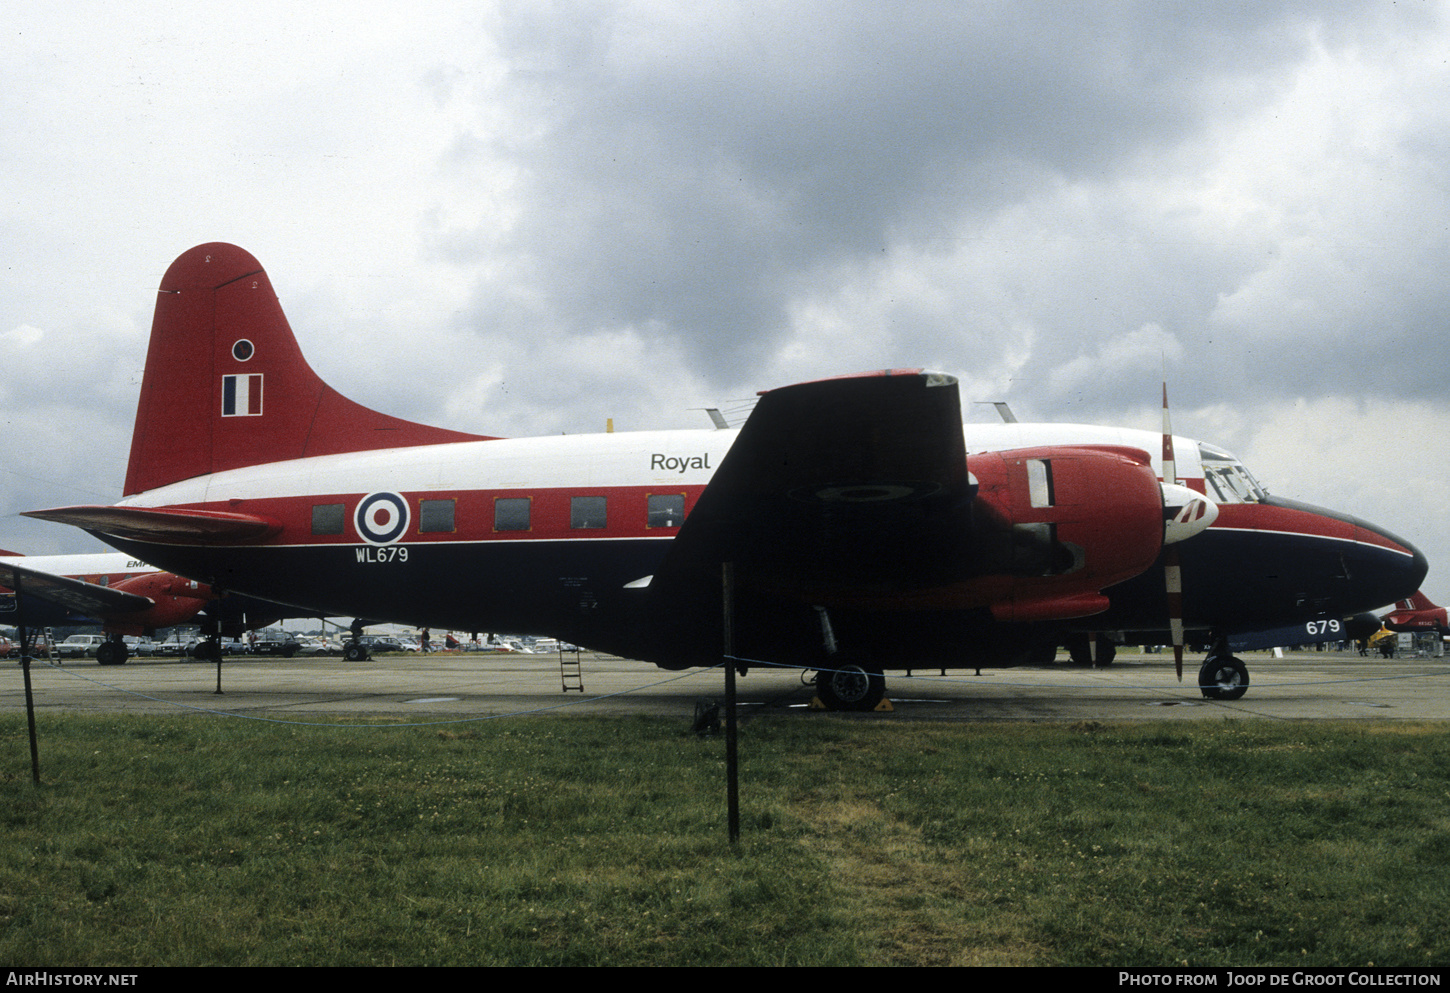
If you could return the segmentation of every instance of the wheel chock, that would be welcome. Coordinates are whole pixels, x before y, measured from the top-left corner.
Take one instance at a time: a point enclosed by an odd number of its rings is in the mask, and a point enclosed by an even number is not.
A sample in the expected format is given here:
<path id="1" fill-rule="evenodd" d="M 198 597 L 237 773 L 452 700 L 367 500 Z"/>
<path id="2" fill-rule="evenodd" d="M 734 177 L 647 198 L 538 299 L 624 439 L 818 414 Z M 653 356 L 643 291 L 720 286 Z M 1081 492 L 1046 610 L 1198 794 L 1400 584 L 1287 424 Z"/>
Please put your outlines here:
<path id="1" fill-rule="evenodd" d="M 891 703 L 888 697 L 884 697 L 873 709 L 872 707 L 873 712 L 894 712 L 894 708 Z M 825 711 L 830 709 L 821 701 L 819 695 L 813 695 L 808 705 L 808 709 Z"/>

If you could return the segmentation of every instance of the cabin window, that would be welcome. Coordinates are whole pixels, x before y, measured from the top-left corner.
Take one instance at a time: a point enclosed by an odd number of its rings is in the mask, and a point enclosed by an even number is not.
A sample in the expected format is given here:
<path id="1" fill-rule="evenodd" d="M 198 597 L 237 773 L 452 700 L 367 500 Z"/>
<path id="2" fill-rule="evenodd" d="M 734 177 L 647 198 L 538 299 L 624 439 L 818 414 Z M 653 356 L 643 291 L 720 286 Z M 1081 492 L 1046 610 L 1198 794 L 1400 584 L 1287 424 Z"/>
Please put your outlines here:
<path id="1" fill-rule="evenodd" d="M 312 509 L 312 535 L 341 535 L 344 530 L 345 515 L 344 504 L 314 505 Z"/>
<path id="2" fill-rule="evenodd" d="M 1201 442 L 1198 447 L 1204 475 L 1207 495 L 1221 503 L 1256 503 L 1264 501 L 1268 494 L 1252 475 L 1236 457 L 1225 451 Z"/>
<path id="3" fill-rule="evenodd" d="M 419 519 L 419 533 L 451 533 L 455 531 L 455 511 L 456 501 L 452 499 L 436 500 L 420 500 Z"/>
<path id="4" fill-rule="evenodd" d="M 607 523 L 607 502 L 604 496 L 571 497 L 570 528 L 575 529 L 604 529 Z"/>
<path id="5" fill-rule="evenodd" d="M 529 531 L 531 526 L 530 520 L 531 498 L 495 498 L 495 518 L 494 527 L 495 531 Z"/>
<path id="6" fill-rule="evenodd" d="M 647 528 L 678 527 L 684 522 L 685 494 L 652 494 L 648 496 Z"/>

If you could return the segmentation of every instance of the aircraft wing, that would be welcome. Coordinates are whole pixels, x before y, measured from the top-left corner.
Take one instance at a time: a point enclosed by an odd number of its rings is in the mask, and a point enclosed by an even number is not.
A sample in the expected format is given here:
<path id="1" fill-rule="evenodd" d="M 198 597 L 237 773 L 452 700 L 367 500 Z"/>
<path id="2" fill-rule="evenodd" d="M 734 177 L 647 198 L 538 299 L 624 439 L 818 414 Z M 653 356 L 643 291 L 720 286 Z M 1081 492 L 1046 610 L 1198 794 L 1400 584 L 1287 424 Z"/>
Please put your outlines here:
<path id="1" fill-rule="evenodd" d="M 75 579 L 29 569 L 11 562 L 0 562 L 0 584 L 12 590 L 18 586 L 25 595 L 37 597 L 92 618 L 101 619 L 108 616 L 145 611 L 154 605 L 150 598 Z"/>
<path id="2" fill-rule="evenodd" d="M 660 596 L 706 584 L 719 589 L 722 561 L 735 563 L 737 582 L 761 591 L 828 605 L 844 597 L 857 604 L 904 597 L 956 580 L 970 535 L 970 509 L 974 492 L 967 469 L 958 392 L 954 377 L 915 370 L 894 371 L 799 384 L 765 392 L 681 529 L 650 586 Z"/>

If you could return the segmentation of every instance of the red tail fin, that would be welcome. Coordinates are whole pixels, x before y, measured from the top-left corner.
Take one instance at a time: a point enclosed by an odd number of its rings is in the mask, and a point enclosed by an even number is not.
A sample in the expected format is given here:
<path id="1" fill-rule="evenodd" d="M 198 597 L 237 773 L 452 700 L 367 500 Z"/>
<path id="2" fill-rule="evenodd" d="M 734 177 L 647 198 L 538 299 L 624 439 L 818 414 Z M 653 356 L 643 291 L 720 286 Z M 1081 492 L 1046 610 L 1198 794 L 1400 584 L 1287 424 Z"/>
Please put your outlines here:
<path id="1" fill-rule="evenodd" d="M 338 394 L 315 374 L 303 357 L 265 272 L 252 254 L 229 244 L 211 243 L 188 250 L 169 267 L 160 286 L 136 420 L 124 493 L 128 495 L 207 473 L 308 456 L 482 439 L 478 436 L 417 424 L 372 411 Z"/>
<path id="2" fill-rule="evenodd" d="M 1422 591 L 1417 590 L 1410 599 L 1406 601 L 1402 601 L 1406 609 L 1422 610 L 1431 609 L 1436 609 L 1438 605 L 1434 604 Z"/>

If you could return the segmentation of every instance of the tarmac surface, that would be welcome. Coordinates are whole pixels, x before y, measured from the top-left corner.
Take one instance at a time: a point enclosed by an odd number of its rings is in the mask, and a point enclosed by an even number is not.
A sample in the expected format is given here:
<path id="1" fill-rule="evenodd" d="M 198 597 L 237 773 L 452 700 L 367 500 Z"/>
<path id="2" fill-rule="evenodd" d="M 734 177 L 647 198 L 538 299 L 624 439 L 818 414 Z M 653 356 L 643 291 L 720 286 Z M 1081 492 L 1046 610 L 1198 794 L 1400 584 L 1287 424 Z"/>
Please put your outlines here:
<path id="1" fill-rule="evenodd" d="M 665 671 L 648 664 L 585 652 L 580 660 L 583 691 L 563 691 L 559 655 L 442 654 L 390 656 L 358 664 L 335 658 L 229 658 L 221 666 L 188 660 L 134 659 L 122 666 L 102 667 L 90 660 L 67 660 L 63 666 L 32 662 L 32 685 L 36 711 L 157 714 L 216 713 L 311 724 L 371 717 L 422 723 L 477 720 L 527 713 L 673 716 L 692 721 L 697 700 L 724 700 L 722 670 Z M 1171 655 L 1124 652 L 1106 670 L 1071 666 L 1060 652 L 1058 665 L 1001 669 L 898 672 L 886 673 L 890 714 L 851 714 L 852 719 L 979 721 L 1114 721 L 1240 719 L 1450 720 L 1450 658 L 1366 659 L 1351 651 L 1293 652 L 1278 660 L 1267 653 L 1245 653 L 1251 687 L 1239 701 L 1207 701 L 1194 684 L 1201 657 L 1185 659 L 1185 684 L 1175 681 Z M 815 691 L 801 671 L 754 669 L 736 682 L 742 716 L 825 717 L 809 707 Z M 21 668 L 12 662 L 0 667 L 0 712 L 23 714 L 25 699 Z"/>

